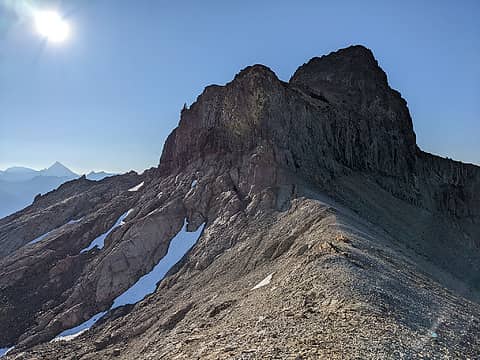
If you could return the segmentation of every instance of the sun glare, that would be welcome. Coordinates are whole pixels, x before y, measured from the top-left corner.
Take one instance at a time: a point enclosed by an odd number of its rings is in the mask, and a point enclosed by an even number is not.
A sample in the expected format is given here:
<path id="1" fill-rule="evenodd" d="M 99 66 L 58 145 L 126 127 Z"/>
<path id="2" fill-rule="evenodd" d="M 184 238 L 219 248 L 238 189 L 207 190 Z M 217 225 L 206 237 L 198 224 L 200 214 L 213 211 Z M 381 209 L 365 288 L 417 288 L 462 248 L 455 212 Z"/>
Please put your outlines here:
<path id="1" fill-rule="evenodd" d="M 70 33 L 70 29 L 69 25 L 57 12 L 53 11 L 38 11 L 34 17 L 35 23 L 35 27 L 38 33 L 49 41 L 51 42 L 58 43 L 64 42 L 68 37 Z"/>

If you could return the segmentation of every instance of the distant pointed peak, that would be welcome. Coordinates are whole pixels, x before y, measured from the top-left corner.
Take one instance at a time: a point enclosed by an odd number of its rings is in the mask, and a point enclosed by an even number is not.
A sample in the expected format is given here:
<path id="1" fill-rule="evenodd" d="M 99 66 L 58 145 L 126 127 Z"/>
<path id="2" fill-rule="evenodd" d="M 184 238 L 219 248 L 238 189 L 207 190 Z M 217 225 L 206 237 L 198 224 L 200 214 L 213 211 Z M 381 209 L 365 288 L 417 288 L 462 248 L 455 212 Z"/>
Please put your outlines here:
<path id="1" fill-rule="evenodd" d="M 79 176 L 67 167 L 58 161 L 55 161 L 51 166 L 41 171 L 41 174 L 45 176 L 49 176 L 68 177 L 75 177 Z"/>
<path id="2" fill-rule="evenodd" d="M 68 169 L 67 167 L 58 161 L 55 161 L 49 168 L 49 169 L 54 168 L 63 168 Z"/>

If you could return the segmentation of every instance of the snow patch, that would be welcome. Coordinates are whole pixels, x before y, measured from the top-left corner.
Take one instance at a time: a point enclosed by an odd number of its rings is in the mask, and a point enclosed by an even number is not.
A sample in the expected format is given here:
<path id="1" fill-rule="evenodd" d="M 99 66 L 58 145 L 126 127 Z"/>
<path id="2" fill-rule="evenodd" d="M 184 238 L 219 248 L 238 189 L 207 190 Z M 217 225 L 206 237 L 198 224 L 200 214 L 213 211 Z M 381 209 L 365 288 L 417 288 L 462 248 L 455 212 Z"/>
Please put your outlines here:
<path id="1" fill-rule="evenodd" d="M 273 273 L 271 274 L 270 274 L 260 282 L 251 289 L 252 290 L 254 290 L 270 284 L 272 277 L 274 273 Z"/>
<path id="2" fill-rule="evenodd" d="M 54 229 L 34 239 L 27 244 L 27 245 L 34 244 L 38 242 L 39 242 L 45 238 L 50 234 L 57 229 L 58 228 Z"/>
<path id="3" fill-rule="evenodd" d="M 148 295 L 154 292 L 158 283 L 164 278 L 166 274 L 193 246 L 198 240 L 206 224 L 202 224 L 195 232 L 186 232 L 187 224 L 185 219 L 183 228 L 171 241 L 167 253 L 151 271 L 143 276 L 132 286 L 114 300 L 113 304 L 109 310 L 128 304 L 133 304 L 144 299 Z M 81 324 L 73 328 L 64 331 L 51 341 L 69 341 L 87 331 L 102 317 L 108 312 L 104 311 L 93 316 L 88 320 Z"/>
<path id="4" fill-rule="evenodd" d="M 135 186 L 127 190 L 130 192 L 135 192 L 137 191 L 144 185 L 144 181 L 142 181 L 142 182 Z"/>
<path id="5" fill-rule="evenodd" d="M 197 179 L 194 179 L 191 184 L 191 188 L 194 188 L 197 184 L 198 180 L 197 182 Z"/>
<path id="6" fill-rule="evenodd" d="M 0 348 L 0 357 L 4 357 L 2 356 L 9 354 L 7 353 L 14 349 L 14 347 L 9 347 L 11 348 Z"/>
<path id="7" fill-rule="evenodd" d="M 158 282 L 162 280 L 171 267 L 181 260 L 184 255 L 189 251 L 198 240 L 203 230 L 205 224 L 203 224 L 194 232 L 187 232 L 186 228 L 187 224 L 185 219 L 183 228 L 171 241 L 167 253 L 149 273 L 143 276 L 133 285 L 127 290 L 115 299 L 111 309 L 128 304 L 133 304 L 143 299 L 148 295 L 154 292 Z"/>
<path id="8" fill-rule="evenodd" d="M 129 209 L 126 213 L 122 220 L 120 222 L 119 226 L 123 226 L 125 224 L 125 220 L 130 214 L 133 210 L 133 208 L 131 209 Z"/>
<path id="9" fill-rule="evenodd" d="M 82 334 L 87 331 L 88 331 L 88 329 L 84 329 L 79 331 L 78 332 L 71 335 L 58 336 L 51 340 L 51 342 L 66 341 L 70 341 L 74 339 Z"/>
<path id="10" fill-rule="evenodd" d="M 120 216 L 112 227 L 104 233 L 100 235 L 90 243 L 90 245 L 82 250 L 81 250 L 80 254 L 88 251 L 94 248 L 95 247 L 99 247 L 97 248 L 102 249 L 104 247 L 104 243 L 107 236 L 116 228 L 124 224 L 124 220 L 133 209 L 130 209 L 124 213 Z"/>
<path id="11" fill-rule="evenodd" d="M 40 236 L 27 243 L 27 245 L 33 244 L 39 242 L 45 238 L 53 232 L 57 230 L 66 225 L 69 225 L 74 224 L 80 222 L 83 218 L 83 217 L 79 219 L 76 219 L 78 220 L 73 219 L 67 222 L 67 223 L 55 228 Z"/>
<path id="12" fill-rule="evenodd" d="M 73 219 L 67 222 L 68 226 L 70 224 L 74 224 L 79 222 L 82 221 L 83 217 L 78 219 Z"/>
<path id="13" fill-rule="evenodd" d="M 87 331 L 101 318 L 106 314 L 106 311 L 95 314 L 95 315 L 83 323 L 73 328 L 64 331 L 51 340 L 51 342 L 62 341 L 69 341 L 79 336 L 83 333 Z"/>

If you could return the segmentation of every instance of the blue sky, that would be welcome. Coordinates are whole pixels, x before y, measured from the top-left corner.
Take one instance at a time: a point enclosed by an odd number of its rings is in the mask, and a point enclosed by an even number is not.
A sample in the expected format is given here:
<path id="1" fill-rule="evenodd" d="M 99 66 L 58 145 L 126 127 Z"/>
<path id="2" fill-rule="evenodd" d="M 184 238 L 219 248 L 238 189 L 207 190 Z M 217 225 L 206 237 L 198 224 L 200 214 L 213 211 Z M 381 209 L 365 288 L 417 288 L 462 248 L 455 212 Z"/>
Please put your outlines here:
<path id="1" fill-rule="evenodd" d="M 480 163 L 480 1 L 453 1 L 256 1 L 70 0 L 58 1 L 0 0 L 0 169 L 14 165 L 43 168 L 58 160 L 78 172 L 93 170 L 126 171 L 133 169 L 139 171 L 157 165 L 165 138 L 178 122 L 179 112 L 184 102 L 192 103 L 207 84 L 228 82 L 242 68 L 254 63 L 263 63 L 273 69 L 281 79 L 288 80 L 297 67 L 311 58 L 353 44 L 363 44 L 371 49 L 388 75 L 391 86 L 399 90 L 407 101 L 413 118 L 418 143 L 424 150 L 468 162 Z M 67 16 L 72 28 L 71 38 L 62 45 L 47 44 L 34 31 L 32 21 L 12 10 L 11 3 L 26 2 L 40 9 L 55 8 Z"/>

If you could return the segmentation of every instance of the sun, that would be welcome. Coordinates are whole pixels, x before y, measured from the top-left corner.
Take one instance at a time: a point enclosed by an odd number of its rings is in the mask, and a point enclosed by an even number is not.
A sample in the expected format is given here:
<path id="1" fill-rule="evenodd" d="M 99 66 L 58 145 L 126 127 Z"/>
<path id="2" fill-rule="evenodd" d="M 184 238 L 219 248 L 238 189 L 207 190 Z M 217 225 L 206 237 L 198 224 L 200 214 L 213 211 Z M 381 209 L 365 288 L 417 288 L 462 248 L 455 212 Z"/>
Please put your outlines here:
<path id="1" fill-rule="evenodd" d="M 49 42 L 58 43 L 62 43 L 69 37 L 70 33 L 70 27 L 68 23 L 55 11 L 49 10 L 45 10 L 36 12 L 34 16 L 35 27 L 38 33 L 42 36 L 46 38 Z"/>

